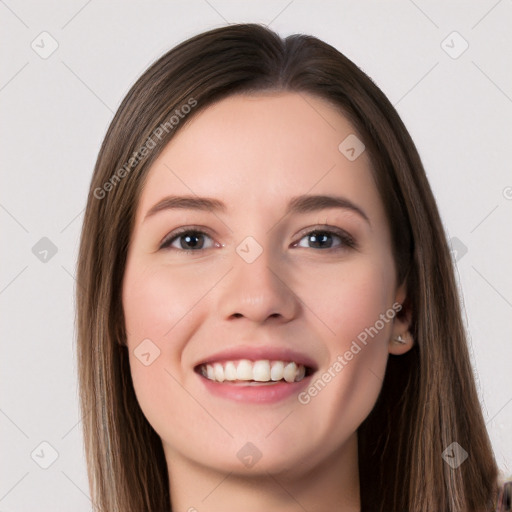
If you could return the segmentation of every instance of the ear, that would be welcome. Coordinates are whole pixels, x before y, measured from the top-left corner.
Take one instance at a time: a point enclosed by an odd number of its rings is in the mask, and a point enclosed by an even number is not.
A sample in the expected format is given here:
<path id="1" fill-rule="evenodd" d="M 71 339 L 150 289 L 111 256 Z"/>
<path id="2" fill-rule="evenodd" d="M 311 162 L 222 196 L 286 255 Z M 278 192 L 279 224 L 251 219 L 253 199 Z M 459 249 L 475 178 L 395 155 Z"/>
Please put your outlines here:
<path id="1" fill-rule="evenodd" d="M 405 280 L 397 289 L 395 296 L 395 303 L 401 304 L 401 308 L 397 313 L 393 321 L 393 326 L 388 348 L 389 353 L 395 355 L 401 355 L 409 351 L 414 345 L 414 340 L 410 332 L 410 328 L 413 314 L 410 302 L 407 296 L 407 284 Z M 401 343 L 394 341 L 399 335 L 405 343 Z"/>

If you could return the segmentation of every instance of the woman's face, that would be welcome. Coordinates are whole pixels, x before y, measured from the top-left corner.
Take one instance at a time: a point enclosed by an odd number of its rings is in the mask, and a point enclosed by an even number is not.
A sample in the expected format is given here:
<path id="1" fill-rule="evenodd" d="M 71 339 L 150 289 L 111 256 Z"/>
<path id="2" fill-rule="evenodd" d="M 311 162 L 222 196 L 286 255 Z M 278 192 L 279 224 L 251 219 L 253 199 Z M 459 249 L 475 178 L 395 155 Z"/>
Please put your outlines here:
<path id="1" fill-rule="evenodd" d="M 297 92 L 230 96 L 202 112 L 178 132 L 152 166 L 138 205 L 123 285 L 123 301 L 132 378 L 138 401 L 150 424 L 161 437 L 168 461 L 185 461 L 226 472 L 250 473 L 307 472 L 355 440 L 357 429 L 375 405 L 382 383 L 389 353 L 401 354 L 409 348 L 395 348 L 389 338 L 408 329 L 395 315 L 396 304 L 405 300 L 404 288 L 397 286 L 389 229 L 381 200 L 372 177 L 369 158 L 348 121 L 324 100 Z"/>

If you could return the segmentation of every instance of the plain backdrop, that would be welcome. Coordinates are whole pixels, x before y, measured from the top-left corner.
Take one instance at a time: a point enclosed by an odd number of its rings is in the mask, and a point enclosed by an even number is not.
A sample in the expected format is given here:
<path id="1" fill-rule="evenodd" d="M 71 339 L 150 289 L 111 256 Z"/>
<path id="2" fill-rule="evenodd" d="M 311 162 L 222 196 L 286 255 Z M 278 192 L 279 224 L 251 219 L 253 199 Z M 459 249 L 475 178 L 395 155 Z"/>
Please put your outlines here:
<path id="1" fill-rule="evenodd" d="M 419 149 L 454 251 L 478 390 L 499 467 L 508 476 L 512 475 L 512 286 L 511 257 L 512 179 L 510 150 L 512 139 L 512 1 L 506 0 L 458 1 L 341 1 L 319 2 L 296 0 L 234 2 L 223 0 L 164 1 L 117 1 L 81 0 L 44 2 L 8 0 L 0 2 L 1 30 L 1 157 L 0 220 L 2 232 L 0 283 L 1 330 L 0 393 L 1 468 L 0 477 L 0 511 L 91 511 L 82 442 L 81 422 L 77 398 L 74 328 L 74 278 L 79 236 L 89 184 L 99 147 L 115 110 L 137 77 L 156 59 L 179 42 L 205 30 L 239 22 L 265 23 L 282 35 L 305 33 L 315 35 L 339 49 L 372 77 L 396 107 Z"/>

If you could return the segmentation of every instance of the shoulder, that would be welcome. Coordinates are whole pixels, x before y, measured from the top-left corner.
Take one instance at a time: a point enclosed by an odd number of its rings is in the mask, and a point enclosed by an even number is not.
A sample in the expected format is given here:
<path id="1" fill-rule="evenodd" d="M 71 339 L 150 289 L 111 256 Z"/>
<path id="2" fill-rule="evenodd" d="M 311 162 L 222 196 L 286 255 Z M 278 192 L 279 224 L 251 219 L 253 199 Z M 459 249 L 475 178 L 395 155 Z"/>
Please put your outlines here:
<path id="1" fill-rule="evenodd" d="M 507 480 L 500 483 L 498 487 L 498 492 L 496 509 L 491 512 L 512 512 L 512 480 Z"/>

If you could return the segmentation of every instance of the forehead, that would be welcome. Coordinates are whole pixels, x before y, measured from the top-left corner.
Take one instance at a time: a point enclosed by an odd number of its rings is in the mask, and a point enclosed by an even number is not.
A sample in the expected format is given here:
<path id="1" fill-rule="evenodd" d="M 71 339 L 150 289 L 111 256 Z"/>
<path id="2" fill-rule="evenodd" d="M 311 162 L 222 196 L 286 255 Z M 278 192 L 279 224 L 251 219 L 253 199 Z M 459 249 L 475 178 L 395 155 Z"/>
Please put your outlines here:
<path id="1" fill-rule="evenodd" d="M 365 150 L 354 160 L 350 160 L 338 147 L 349 137 L 357 137 L 354 127 L 336 108 L 324 100 L 304 93 L 276 92 L 231 96 L 216 103 L 197 113 L 175 136 L 167 145 L 151 167 L 140 200 L 138 211 L 139 219 L 156 202 L 166 195 L 193 195 L 215 197 L 234 207 L 246 207 L 252 204 L 256 207 L 279 205 L 296 195 L 338 193 L 348 197 L 360 197 L 366 201 L 380 202 L 371 171 L 371 163 Z"/>

